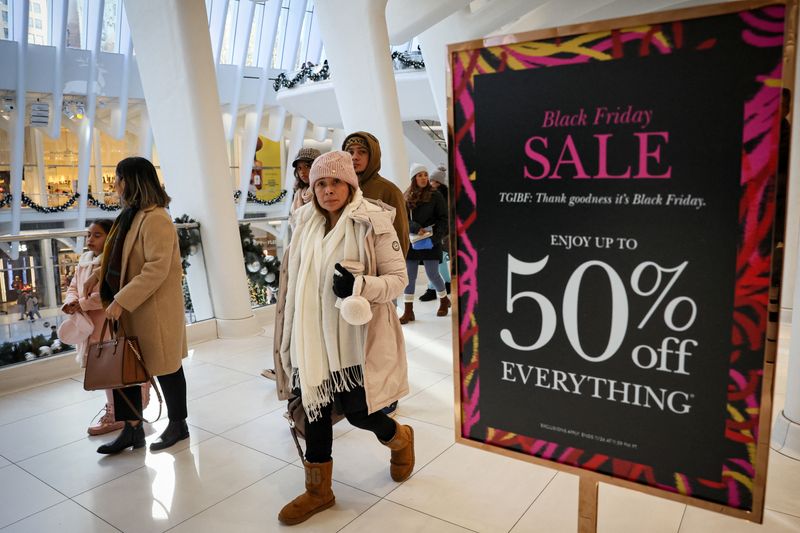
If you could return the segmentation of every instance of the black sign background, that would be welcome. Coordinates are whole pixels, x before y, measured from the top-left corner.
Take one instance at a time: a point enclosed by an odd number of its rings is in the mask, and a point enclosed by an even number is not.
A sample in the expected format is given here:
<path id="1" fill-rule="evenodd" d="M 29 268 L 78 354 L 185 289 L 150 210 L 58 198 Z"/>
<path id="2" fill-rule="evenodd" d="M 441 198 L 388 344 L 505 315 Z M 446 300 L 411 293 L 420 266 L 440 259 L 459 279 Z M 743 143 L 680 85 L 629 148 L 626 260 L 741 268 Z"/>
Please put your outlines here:
<path id="1" fill-rule="evenodd" d="M 743 103 L 751 89 L 735 71 L 744 58 L 720 50 L 680 54 L 500 73 L 475 77 L 474 97 L 476 112 L 477 219 L 470 232 L 478 246 L 478 319 L 481 329 L 481 430 L 495 428 L 712 480 L 719 480 L 722 468 L 728 358 L 730 354 L 742 140 Z M 561 302 L 568 279 L 579 265 L 590 260 L 603 261 L 616 270 L 626 287 L 629 312 L 627 335 L 616 355 L 601 363 L 586 362 L 573 350 L 564 331 Z M 591 397 L 594 389 L 584 382 L 582 395 L 533 386 L 534 376 L 527 383 L 503 381 L 503 362 L 540 367 L 689 393 L 691 409 L 686 415 Z M 630 166 L 634 176 L 640 163 L 635 133 L 669 132 L 669 141 L 661 145 L 660 163 L 650 158 L 650 173 L 659 174 L 671 167 L 671 179 L 573 179 L 574 165 L 561 165 L 561 179 L 525 179 L 523 169 L 538 175 L 543 167 L 525 155 L 525 142 L 534 135 L 548 138 L 549 148 L 533 145 L 555 165 L 567 135 L 571 135 L 588 175 L 596 174 L 598 164 L 597 134 L 614 134 L 608 141 L 608 171 L 615 175 Z M 612 298 L 607 275 L 597 267 L 586 270 L 580 292 L 578 320 L 582 349 L 592 356 L 602 352 L 608 341 Z M 512 314 L 506 314 L 508 254 L 528 263 L 550 257 L 544 271 L 530 276 L 513 276 L 512 294 L 533 290 L 547 297 L 556 309 L 558 324 L 553 338 L 545 348 L 525 352 L 512 349 L 501 341 L 500 330 L 508 328 L 519 345 L 533 344 L 542 325 L 539 307 L 530 299 L 519 299 Z M 631 360 L 632 349 L 644 343 L 658 349 L 666 336 L 698 341 L 685 361 L 689 376 L 638 368 Z M 688 260 L 688 265 L 642 330 L 636 328 L 670 278 L 669 274 L 652 297 L 637 296 L 631 288 L 631 272 L 642 261 L 652 261 L 670 269 Z M 551 244 L 552 235 L 635 239 L 636 250 L 581 248 L 568 250 Z M 664 325 L 663 310 L 677 296 L 692 297 L 698 308 L 696 321 L 686 332 L 674 332 Z M 651 124 L 592 125 L 597 107 L 623 111 L 630 105 L 635 110 L 652 110 Z M 665 199 L 669 193 L 704 199 L 705 207 L 618 204 L 618 194 L 632 202 L 637 194 Z M 611 205 L 568 205 L 538 202 L 536 194 L 611 197 Z M 588 125 L 542 128 L 546 111 L 560 110 L 562 114 L 577 114 L 583 108 Z M 500 192 L 532 192 L 527 202 L 501 201 Z M 656 281 L 652 269 L 641 284 L 649 289 Z M 677 313 L 675 322 L 684 323 L 689 313 Z M 667 362 L 675 368 L 675 356 Z"/>

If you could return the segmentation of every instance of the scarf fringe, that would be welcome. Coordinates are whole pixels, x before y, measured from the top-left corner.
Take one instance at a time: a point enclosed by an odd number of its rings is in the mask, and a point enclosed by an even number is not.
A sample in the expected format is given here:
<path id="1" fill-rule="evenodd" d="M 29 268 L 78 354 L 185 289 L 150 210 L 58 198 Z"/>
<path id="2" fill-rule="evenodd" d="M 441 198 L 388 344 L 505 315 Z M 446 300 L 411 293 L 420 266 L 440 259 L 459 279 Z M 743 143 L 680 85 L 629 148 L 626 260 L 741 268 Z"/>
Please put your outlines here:
<path id="1" fill-rule="evenodd" d="M 337 371 L 331 372 L 330 377 L 326 379 L 318 386 L 308 388 L 311 390 L 303 390 L 300 385 L 299 369 L 293 369 L 291 380 L 291 390 L 299 389 L 304 400 L 303 404 L 308 418 L 312 422 L 317 420 L 321 415 L 321 409 L 332 402 L 336 392 L 348 392 L 363 386 L 363 368 L 360 364 Z"/>

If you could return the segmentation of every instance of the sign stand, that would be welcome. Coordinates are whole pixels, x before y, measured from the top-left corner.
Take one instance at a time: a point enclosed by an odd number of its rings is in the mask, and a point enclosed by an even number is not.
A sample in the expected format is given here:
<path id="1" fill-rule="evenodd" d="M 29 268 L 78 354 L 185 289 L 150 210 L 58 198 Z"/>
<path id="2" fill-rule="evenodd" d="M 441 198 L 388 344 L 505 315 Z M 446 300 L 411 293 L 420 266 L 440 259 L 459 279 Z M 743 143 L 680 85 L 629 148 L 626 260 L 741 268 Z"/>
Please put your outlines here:
<path id="1" fill-rule="evenodd" d="M 579 479 L 579 494 L 578 517 L 578 533 L 597 533 L 598 511 L 598 494 L 599 484 L 597 480 L 590 476 L 585 476 L 581 475 Z"/>
<path id="2" fill-rule="evenodd" d="M 783 89 L 794 89 L 798 0 L 744 0 L 500 36 L 449 45 L 448 112 L 450 242 L 454 261 L 453 349 L 456 442 L 579 476 L 578 533 L 597 533 L 599 481 L 757 523 L 763 522 L 774 373 L 776 327 L 764 319 L 778 295 L 781 259 L 776 247 L 785 223 L 783 213 L 786 152 L 781 143 L 790 131 Z M 702 432 L 680 433 L 686 427 L 704 428 Z"/>

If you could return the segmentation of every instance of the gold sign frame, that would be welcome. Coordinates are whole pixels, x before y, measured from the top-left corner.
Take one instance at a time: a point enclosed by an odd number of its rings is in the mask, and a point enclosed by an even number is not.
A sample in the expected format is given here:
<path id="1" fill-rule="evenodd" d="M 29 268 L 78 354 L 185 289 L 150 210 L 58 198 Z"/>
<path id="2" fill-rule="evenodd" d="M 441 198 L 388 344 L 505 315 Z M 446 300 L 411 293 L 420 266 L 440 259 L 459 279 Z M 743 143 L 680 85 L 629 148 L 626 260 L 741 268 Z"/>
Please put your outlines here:
<path id="1" fill-rule="evenodd" d="M 464 412 L 460 331 L 461 305 L 458 291 L 454 289 L 452 314 L 453 368 L 455 403 L 455 438 L 457 443 L 572 474 L 580 477 L 579 500 L 579 532 L 595 531 L 597 523 L 597 483 L 602 482 L 757 523 L 762 523 L 763 518 L 770 436 L 778 323 L 770 322 L 767 326 L 765 336 L 757 443 L 754 462 L 755 472 L 752 491 L 752 510 L 746 510 L 674 492 L 561 463 L 464 437 L 462 433 Z M 775 5 L 784 4 L 786 8 L 783 48 L 782 86 L 794 91 L 795 47 L 797 31 L 797 1 L 746 0 L 737 2 L 688 8 L 565 26 L 475 40 L 448 45 L 447 66 L 447 98 L 450 187 L 449 192 L 450 240 L 451 260 L 453 287 L 458 287 L 457 228 L 457 179 L 466 179 L 458 176 L 455 162 L 456 140 L 453 93 L 454 60 L 457 53 L 486 48 L 643 26 L 723 15 Z M 773 275 L 770 290 L 770 309 L 780 309 L 777 300 L 780 294 L 781 275 Z M 782 270 L 782 264 L 773 264 L 772 269 Z M 786 208 L 776 204 L 776 211 Z M 773 241 L 773 252 L 777 243 Z"/>

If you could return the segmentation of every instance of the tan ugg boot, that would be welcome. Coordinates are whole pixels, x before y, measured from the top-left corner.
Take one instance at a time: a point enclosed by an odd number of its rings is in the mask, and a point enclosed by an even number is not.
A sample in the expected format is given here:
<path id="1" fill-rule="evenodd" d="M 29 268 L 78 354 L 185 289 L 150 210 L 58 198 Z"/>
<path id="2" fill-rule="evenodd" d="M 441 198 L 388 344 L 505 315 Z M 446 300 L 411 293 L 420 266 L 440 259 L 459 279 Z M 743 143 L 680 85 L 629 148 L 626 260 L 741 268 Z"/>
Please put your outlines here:
<path id="1" fill-rule="evenodd" d="M 405 306 L 404 313 L 399 319 L 399 320 L 402 325 L 415 320 L 415 316 L 413 310 L 413 302 L 405 302 Z"/>
<path id="2" fill-rule="evenodd" d="M 406 481 L 413 471 L 415 462 L 414 447 L 414 437 L 413 428 L 408 425 L 401 425 L 395 421 L 396 427 L 396 431 L 395 435 L 389 442 L 381 442 L 391 449 L 390 473 L 393 480 L 399 482 Z"/>
<path id="3" fill-rule="evenodd" d="M 315 514 L 334 505 L 335 497 L 331 489 L 332 481 L 332 460 L 324 463 L 311 463 L 304 461 L 306 491 L 284 506 L 278 514 L 279 521 L 286 525 L 294 525 L 303 522 Z"/>
<path id="4" fill-rule="evenodd" d="M 445 292 L 444 295 L 440 297 L 440 305 L 438 310 L 436 314 L 440 317 L 448 315 L 448 310 L 451 306 L 451 303 Z"/>

